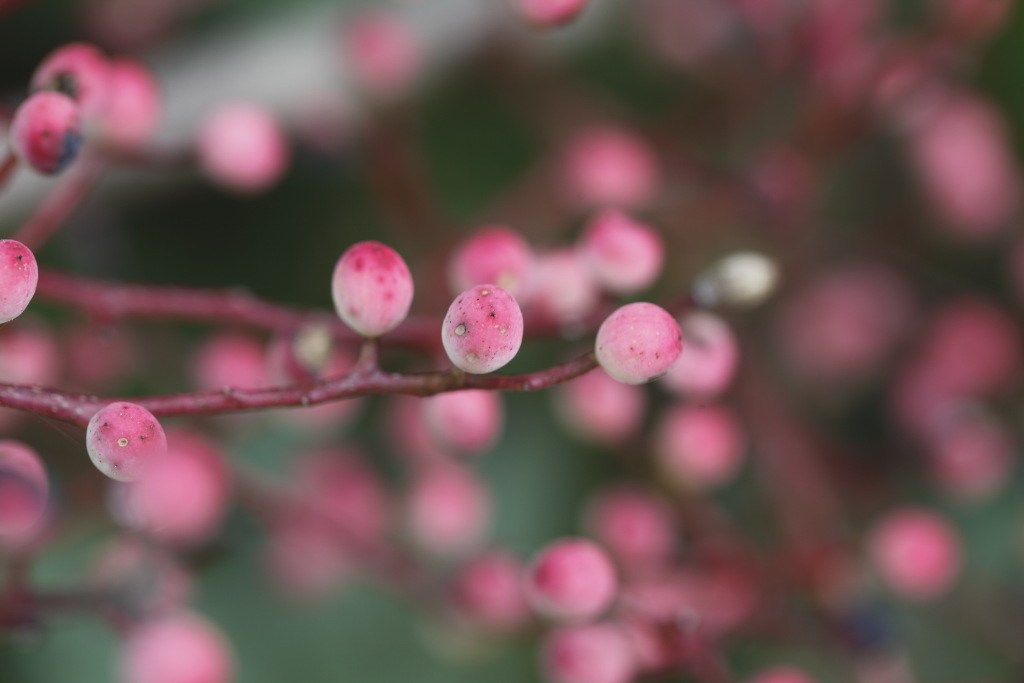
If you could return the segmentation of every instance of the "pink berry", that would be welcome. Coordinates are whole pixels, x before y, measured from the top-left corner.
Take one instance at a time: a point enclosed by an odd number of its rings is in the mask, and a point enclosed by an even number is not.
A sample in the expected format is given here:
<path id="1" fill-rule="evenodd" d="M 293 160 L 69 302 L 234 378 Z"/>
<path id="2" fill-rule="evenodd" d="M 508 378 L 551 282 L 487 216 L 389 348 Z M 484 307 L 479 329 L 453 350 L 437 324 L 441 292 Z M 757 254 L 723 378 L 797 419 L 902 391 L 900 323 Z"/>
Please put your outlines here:
<path id="1" fill-rule="evenodd" d="M 22 538 L 39 526 L 45 515 L 49 501 L 49 483 L 46 471 L 37 453 L 25 444 L 15 440 L 0 440 L 0 539 L 9 538 Z"/>
<path id="2" fill-rule="evenodd" d="M 778 666 L 763 670 L 749 680 L 748 683 L 815 683 L 815 679 L 796 667 L 788 666 Z"/>
<path id="3" fill-rule="evenodd" d="M 647 288 L 655 281 L 661 271 L 665 256 L 665 246 L 660 236 L 651 228 L 634 220 L 620 211 L 606 210 L 596 215 L 589 223 L 582 237 L 582 248 L 585 259 L 599 283 L 610 292 L 617 294 L 631 294 Z"/>
<path id="4" fill-rule="evenodd" d="M 661 469 L 674 484 L 683 489 L 703 490 L 720 486 L 735 477 L 741 465 L 745 444 L 738 420 L 726 407 L 709 404 L 681 405 L 662 413 L 657 426 L 655 440 L 655 454 Z"/>
<path id="5" fill-rule="evenodd" d="M 950 495 L 966 501 L 978 501 L 990 497 L 1011 482 L 1010 470 L 1014 465 L 1015 443 L 1012 432 L 994 417 L 970 411 L 945 422 L 932 439 L 927 452 L 931 473 L 941 487 Z"/>
<path id="6" fill-rule="evenodd" d="M 64 336 L 64 355 L 67 360 L 69 378 L 77 390 L 89 392 L 108 389 L 130 376 L 137 370 L 140 358 L 140 351 L 138 340 L 127 326 L 100 326 L 90 323 L 79 323 L 67 330 Z"/>
<path id="7" fill-rule="evenodd" d="M 465 453 L 480 453 L 489 450 L 500 438 L 504 420 L 504 411 L 501 395 L 497 392 L 478 390 L 467 390 L 444 393 L 423 399 L 424 421 L 441 446 Z"/>
<path id="8" fill-rule="evenodd" d="M 269 541 L 266 547 L 266 561 L 269 572 L 276 583 L 289 597 L 302 600 L 317 599 L 334 590 L 347 579 L 351 577 L 356 567 L 356 561 L 351 552 L 339 542 L 337 531 L 315 514 L 289 514 L 273 521 Z"/>
<path id="9" fill-rule="evenodd" d="M 267 353 L 263 344 L 255 338 L 236 332 L 221 332 L 208 337 L 197 349 L 191 361 L 195 386 L 205 391 L 219 391 L 229 387 L 240 389 L 255 389 L 267 387 L 270 383 L 267 366 Z"/>
<path id="10" fill-rule="evenodd" d="M 344 252 L 336 264 L 332 279 L 332 295 L 337 313 L 346 324 L 365 337 L 377 337 L 391 331 L 406 318 L 413 298 L 414 286 L 411 274 L 405 262 L 399 254 L 384 244 L 373 241 L 365 241 L 353 245 Z"/>
<path id="11" fill-rule="evenodd" d="M 694 397 L 709 398 L 716 396 L 727 389 L 735 374 L 739 360 L 738 344 L 734 334 L 726 322 L 714 314 L 703 312 L 687 314 L 680 322 L 686 349 L 662 380 L 662 384 L 674 392 Z"/>
<path id="12" fill-rule="evenodd" d="M 521 576 L 522 568 L 520 562 L 513 556 L 498 549 L 483 554 L 471 560 L 461 568 L 456 577 L 454 589 L 456 601 L 461 612 L 475 623 L 497 630 L 508 630 L 517 628 L 529 621 L 531 614 L 522 589 Z"/>
<path id="13" fill-rule="evenodd" d="M 158 124 L 162 107 L 160 91 L 152 73 L 141 63 L 133 59 L 123 58 L 111 61 L 109 76 L 109 101 L 103 116 L 103 134 L 115 145 L 126 148 L 137 148 L 148 142 Z"/>
<path id="14" fill-rule="evenodd" d="M 10 135 L 11 143 L 18 157 L 39 173 L 50 175 L 59 173 L 77 157 L 82 141 L 79 107 L 72 99 L 61 93 L 47 91 L 33 94 L 18 107 L 11 122 Z"/>
<path id="15" fill-rule="evenodd" d="M 357 17 L 344 27 L 343 46 L 346 64 L 360 84 L 371 93 L 384 97 L 392 97 L 403 94 L 411 88 L 419 74 L 422 60 L 421 49 L 418 38 L 407 24 L 398 15 L 380 11 L 366 13 Z"/>
<path id="16" fill-rule="evenodd" d="M 621 307 L 612 313 L 602 324 L 597 333 L 595 348 L 597 360 L 608 375 L 621 382 L 629 384 L 641 384 L 657 378 L 666 373 L 676 361 L 682 351 L 682 333 L 679 326 L 668 312 L 654 304 L 639 302 Z"/>
<path id="17" fill-rule="evenodd" d="M 645 204 L 652 198 L 656 190 L 660 171 L 654 154 L 644 141 L 628 130 L 613 126 L 602 125 L 584 129 L 571 140 L 565 150 L 562 163 L 566 189 L 571 199 L 586 207 L 615 206 L 629 208 Z"/>
<path id="18" fill-rule="evenodd" d="M 649 571 L 664 564 L 670 557 L 675 547 L 675 531 L 670 507 L 654 494 L 637 487 L 622 485 L 603 491 L 591 501 L 587 511 L 587 528 L 624 566 Z"/>
<path id="19" fill-rule="evenodd" d="M 228 683 L 234 679 L 234 656 L 219 629 L 199 615 L 187 612 L 181 612 L 143 623 L 129 634 L 123 646 L 120 659 L 121 676 L 124 683 Z"/>
<path id="20" fill-rule="evenodd" d="M 495 283 L 524 304 L 528 299 L 528 295 L 534 284 L 536 260 L 532 250 L 526 240 L 513 230 L 502 226 L 490 226 L 478 230 L 458 246 L 450 258 L 448 266 L 448 282 L 453 291 L 460 292 L 478 284 Z"/>
<path id="21" fill-rule="evenodd" d="M 451 465 L 436 465 L 426 469 L 418 475 L 409 493 L 408 513 L 411 535 L 419 547 L 437 556 L 457 556 L 471 550 L 479 544 L 490 525 L 491 511 L 490 495 L 481 481 L 468 470 Z"/>
<path id="22" fill-rule="evenodd" d="M 493 284 L 476 285 L 459 295 L 452 303 L 443 322 L 442 331 L 442 343 L 449 358 L 456 367 L 473 374 L 489 373 L 507 364 L 517 353 L 522 343 L 524 324 L 522 313 L 518 304 L 512 295 Z"/>
<path id="23" fill-rule="evenodd" d="M 545 638 L 542 651 L 542 665 L 547 679 L 553 683 L 627 683 L 632 680 L 637 665 L 630 642 L 625 633 L 611 623 L 562 626 L 552 631 Z"/>
<path id="24" fill-rule="evenodd" d="M 553 27 L 565 24 L 577 17 L 587 6 L 589 0 L 514 0 L 517 10 L 529 22 L 540 27 Z"/>
<path id="25" fill-rule="evenodd" d="M 647 406 L 647 396 L 642 388 L 621 383 L 611 378 L 602 370 L 598 368 L 559 387 L 554 395 L 556 411 L 571 432 L 584 440 L 603 445 L 620 443 L 638 432 L 641 427 Z"/>
<path id="26" fill-rule="evenodd" d="M 531 301 L 534 309 L 548 319 L 568 327 L 581 321 L 596 308 L 600 298 L 599 285 L 577 249 L 558 249 L 539 256 L 535 280 L 536 284 Z"/>
<path id="27" fill-rule="evenodd" d="M 165 455 L 167 451 L 166 437 L 162 426 L 150 412 L 141 406 L 127 402 L 116 402 L 103 407 L 93 415 L 87 427 L 86 444 L 90 458 L 96 467 L 108 477 L 121 481 L 134 481 L 140 479 L 153 461 Z"/>
<path id="28" fill-rule="evenodd" d="M 72 43 L 59 48 L 50 53 L 37 68 L 31 79 L 31 91 L 45 90 L 58 92 L 72 99 L 81 109 L 82 115 L 90 119 L 104 113 L 109 97 L 109 61 L 96 46 L 84 43 Z"/>
<path id="29" fill-rule="evenodd" d="M 163 614 L 182 610 L 193 594 L 193 575 L 180 563 L 174 553 L 137 535 L 122 534 L 105 544 L 92 565 L 89 584 L 99 592 L 106 594 L 131 594 L 133 607 L 147 614 Z"/>
<path id="30" fill-rule="evenodd" d="M 127 504 L 138 525 L 155 537 L 176 545 L 189 546 L 207 541 L 218 529 L 226 508 L 230 492 L 226 469 L 217 447 L 201 436 L 187 432 L 175 432 L 170 435 L 167 455 L 152 462 L 141 479 L 130 484 Z"/>
<path id="31" fill-rule="evenodd" d="M 956 578 L 963 561 L 961 547 L 955 531 L 943 518 L 927 510 L 914 508 L 903 508 L 887 516 L 872 531 L 869 538 L 869 553 L 881 576 L 893 592 L 909 600 L 922 601 L 936 598 L 947 590 Z"/>
<path id="32" fill-rule="evenodd" d="M 210 178 L 227 189 L 242 193 L 256 193 L 267 189 L 276 183 L 285 171 L 290 159 L 289 148 L 278 122 L 270 112 L 256 104 L 234 103 L 223 105 L 208 115 L 200 128 L 197 145 L 200 164 Z"/>
<path id="33" fill-rule="evenodd" d="M 614 568 L 606 552 L 592 541 L 581 538 L 565 538 L 549 544 L 536 555 L 525 575 L 525 586 L 527 597 L 532 607 L 541 614 L 550 618 L 563 621 L 581 621 L 595 618 L 610 606 L 618 591 L 618 582 Z"/>
<path id="34" fill-rule="evenodd" d="M 18 241 L 9 239 L 0 239 L 0 323 L 8 322 L 22 314 L 35 294 L 38 280 L 38 269 L 35 257 L 30 249 Z"/>

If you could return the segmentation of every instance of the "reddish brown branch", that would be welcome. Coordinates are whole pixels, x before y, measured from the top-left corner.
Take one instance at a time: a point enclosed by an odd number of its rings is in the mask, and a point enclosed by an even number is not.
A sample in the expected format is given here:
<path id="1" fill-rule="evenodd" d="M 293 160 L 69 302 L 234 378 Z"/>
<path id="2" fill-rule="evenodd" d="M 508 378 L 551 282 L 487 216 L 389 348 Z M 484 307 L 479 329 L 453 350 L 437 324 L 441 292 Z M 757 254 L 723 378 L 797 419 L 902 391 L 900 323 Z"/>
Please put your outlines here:
<path id="1" fill-rule="evenodd" d="M 596 359 L 591 352 L 572 361 L 535 372 L 516 375 L 469 375 L 457 370 L 424 374 L 396 374 L 379 371 L 363 372 L 361 368 L 343 377 L 329 378 L 312 384 L 262 389 L 242 389 L 228 388 L 218 391 L 144 397 L 126 399 L 146 408 L 156 416 L 188 416 L 211 415 L 267 408 L 310 406 L 338 400 L 374 394 L 405 394 L 423 396 L 464 389 L 480 389 L 506 391 L 535 391 L 566 382 L 597 367 Z M 85 427 L 97 408 L 117 399 L 69 393 L 22 385 L 0 384 L 0 406 L 20 410 Z"/>
<path id="2" fill-rule="evenodd" d="M 63 226 L 74 211 L 79 207 L 101 176 L 103 167 L 94 157 L 79 159 L 78 164 L 53 192 L 47 196 L 37 210 L 18 230 L 13 237 L 35 251 L 43 246 L 57 230 Z"/>

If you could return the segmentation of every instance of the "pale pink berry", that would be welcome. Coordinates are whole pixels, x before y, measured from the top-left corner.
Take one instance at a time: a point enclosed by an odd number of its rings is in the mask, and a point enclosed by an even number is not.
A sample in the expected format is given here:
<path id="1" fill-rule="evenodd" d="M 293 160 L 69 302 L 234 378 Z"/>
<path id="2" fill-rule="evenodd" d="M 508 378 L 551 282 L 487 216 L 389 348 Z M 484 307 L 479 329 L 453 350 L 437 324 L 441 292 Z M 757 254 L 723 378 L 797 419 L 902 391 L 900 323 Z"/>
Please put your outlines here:
<path id="1" fill-rule="evenodd" d="M 157 538 L 175 545 L 190 546 L 207 541 L 216 533 L 223 518 L 230 494 L 230 485 L 222 456 L 217 447 L 201 435 L 180 431 L 169 434 L 167 455 L 152 462 L 141 479 L 128 485 L 127 504 L 138 526 Z"/>
<path id="2" fill-rule="evenodd" d="M 49 503 L 49 481 L 42 461 L 34 450 L 22 442 L 11 440 L 0 440 L 0 539 L 9 538 L 22 538 L 37 528 L 43 520 Z"/>
<path id="3" fill-rule="evenodd" d="M 565 24 L 577 17 L 587 6 L 589 0 L 514 0 L 515 7 L 528 22 L 540 27 L 553 27 Z"/>
<path id="4" fill-rule="evenodd" d="M 922 601 L 936 598 L 946 591 L 956 579 L 963 562 L 962 551 L 958 537 L 952 527 L 940 516 L 930 511 L 916 508 L 904 508 L 888 515 L 872 531 L 869 538 L 870 556 L 882 578 L 892 591 L 907 600 Z"/>
<path id="5" fill-rule="evenodd" d="M 459 295 L 450 306 L 442 325 L 442 343 L 449 358 L 456 367 L 473 374 L 489 373 L 507 364 L 517 353 L 522 343 L 524 328 L 523 315 L 514 297 L 498 286 L 491 284 L 481 284 L 473 287 Z"/>
<path id="6" fill-rule="evenodd" d="M 120 656 L 120 669 L 123 683 L 228 683 L 234 679 L 234 654 L 220 630 L 206 619 L 196 614 L 184 611 L 143 623 L 128 634 Z"/>
<path id="7" fill-rule="evenodd" d="M 379 97 L 392 97 L 404 94 L 413 86 L 420 73 L 423 61 L 422 50 L 419 39 L 408 24 L 395 14 L 380 11 L 364 13 L 351 21 L 343 28 L 343 47 L 345 64 L 363 88 Z"/>
<path id="8" fill-rule="evenodd" d="M 263 344 L 256 339 L 241 333 L 229 332 L 221 332 L 208 337 L 196 350 L 192 360 L 192 370 L 195 384 L 199 389 L 209 391 L 219 391 L 226 388 L 245 389 L 255 389 L 267 387 L 270 383 L 267 366 L 267 353 Z"/>
<path id="9" fill-rule="evenodd" d="M 531 616 L 522 588 L 522 566 L 518 559 L 504 551 L 494 550 L 475 557 L 463 566 L 456 575 L 454 589 L 455 599 L 460 612 L 477 624 L 496 630 L 510 630 L 518 628 L 528 622 Z"/>
<path id="10" fill-rule="evenodd" d="M 991 239 L 1009 224 L 1021 204 L 1021 175 L 1009 150 L 1009 135 L 1005 123 L 990 105 L 974 96 L 957 95 L 910 134 L 910 156 L 924 191 L 934 211 L 946 227 L 958 237 L 979 240 Z"/>
<path id="11" fill-rule="evenodd" d="M 468 470 L 451 465 L 434 465 L 418 474 L 409 493 L 408 504 L 409 529 L 414 540 L 419 547 L 432 554 L 444 557 L 464 554 L 477 546 L 490 526 L 491 512 L 491 501 L 489 493 L 482 482 Z"/>
<path id="12" fill-rule="evenodd" d="M 494 283 L 508 292 L 524 305 L 534 285 L 536 258 L 530 246 L 523 237 L 511 229 L 501 226 L 488 226 L 476 231 L 458 246 L 451 256 L 448 265 L 448 282 L 453 292 L 461 292 L 477 284 Z"/>
<path id="13" fill-rule="evenodd" d="M 67 360 L 68 374 L 77 389 L 90 392 L 109 388 L 135 373 L 140 357 L 139 341 L 126 326 L 101 326 L 83 323 L 70 328 L 64 335 L 64 356 Z"/>
<path id="14" fill-rule="evenodd" d="M 568 326 L 579 323 L 596 308 L 600 300 L 600 290 L 597 282 L 578 250 L 574 249 L 558 249 L 542 255 L 538 260 L 535 290 L 531 302 L 534 310 L 549 320 Z"/>
<path id="15" fill-rule="evenodd" d="M 124 148 L 138 148 L 149 141 L 158 124 L 162 108 L 161 96 L 157 82 L 148 68 L 134 59 L 122 58 L 110 62 L 109 81 L 109 100 L 103 116 L 103 135 L 114 144 Z"/>
<path id="16" fill-rule="evenodd" d="M 67 96 L 77 103 L 85 117 L 92 118 L 102 115 L 109 101 L 109 91 L 110 65 L 107 59 L 97 47 L 84 43 L 73 43 L 61 47 L 50 53 L 38 66 L 31 79 L 31 91 L 47 90 L 57 92 Z"/>
<path id="17" fill-rule="evenodd" d="M 618 559 L 621 565 L 634 569 L 649 571 L 663 564 L 671 557 L 676 545 L 676 533 L 672 518 L 672 511 L 666 502 L 653 493 L 635 486 L 621 485 L 601 491 L 589 504 L 586 515 L 587 527 L 591 534 Z"/>
<path id="18" fill-rule="evenodd" d="M 87 427 L 86 441 L 87 451 L 93 463 L 105 475 L 118 481 L 134 481 L 140 479 L 153 461 L 167 454 L 166 434 L 157 419 L 146 409 L 136 404 L 127 402 L 117 402 L 106 405 L 93 415 Z"/>
<path id="19" fill-rule="evenodd" d="M 323 449 L 305 454 L 298 460 L 294 476 L 299 498 L 316 514 L 329 524 L 333 534 L 343 546 L 358 548 L 380 542 L 392 525 L 394 516 L 393 505 L 387 489 L 378 474 L 365 464 L 367 456 L 355 450 Z"/>
<path id="20" fill-rule="evenodd" d="M 314 513 L 288 515 L 274 521 L 270 530 L 269 541 L 265 549 L 267 569 L 278 586 L 290 597 L 301 600 L 312 600 L 320 598 L 334 590 L 354 573 L 357 564 L 354 555 L 339 540 L 337 530 Z"/>
<path id="21" fill-rule="evenodd" d="M 259 105 L 244 103 L 234 103 L 221 106 L 209 114 L 202 124 L 198 135 L 197 148 L 200 163 L 204 171 L 213 181 L 226 188 L 241 193 L 256 193 L 267 189 L 276 183 L 285 172 L 290 160 L 290 149 L 276 118 L 268 111 Z"/>
<path id="22" fill-rule="evenodd" d="M 61 172 L 77 157 L 82 144 L 82 132 L 78 105 L 66 95 L 56 92 L 45 91 L 32 95 L 18 107 L 11 122 L 10 135 L 11 144 L 18 157 L 39 173 L 51 175 Z"/>
<path id="23" fill-rule="evenodd" d="M 588 539 L 580 538 L 565 538 L 553 542 L 539 551 L 525 573 L 524 582 L 527 597 L 532 607 L 543 616 L 560 621 L 581 621 L 595 618 L 607 609 L 615 599 L 618 589 L 618 581 L 613 564 L 604 549 Z"/>
<path id="24" fill-rule="evenodd" d="M 377 337 L 392 330 L 406 318 L 413 298 L 414 286 L 411 274 L 405 262 L 397 252 L 380 242 L 366 241 L 352 245 L 340 257 L 334 269 L 332 280 L 332 295 L 337 313 L 346 324 L 365 337 Z"/>
<path id="25" fill-rule="evenodd" d="M 936 481 L 949 495 L 965 501 L 983 500 L 995 494 L 1010 482 L 1016 447 L 1011 431 L 994 417 L 971 412 L 945 422 L 932 439 L 927 452 L 931 472 Z"/>
<path id="26" fill-rule="evenodd" d="M 570 198 L 576 203 L 586 207 L 615 206 L 629 208 L 640 206 L 650 201 L 656 191 L 660 173 L 657 160 L 653 152 L 644 141 L 628 130 L 609 125 L 600 125 L 585 129 L 572 138 L 564 152 L 562 162 L 565 187 Z"/>
<path id="27" fill-rule="evenodd" d="M 572 433 L 585 440 L 599 444 L 617 444 L 636 434 L 642 425 L 647 405 L 647 395 L 642 388 L 622 383 L 611 378 L 602 369 L 598 368 L 559 387 L 555 395 L 555 408 L 558 415 Z"/>
<path id="28" fill-rule="evenodd" d="M 24 312 L 35 293 L 38 281 L 38 267 L 33 253 L 27 246 L 15 240 L 9 239 L 0 239 L 0 323 L 8 322 Z"/>
<path id="29" fill-rule="evenodd" d="M 500 437 L 504 423 L 504 407 L 500 393 L 481 390 L 465 390 L 445 393 L 423 399 L 424 420 L 428 429 L 442 447 L 464 453 L 481 453 L 491 449 Z"/>
<path id="30" fill-rule="evenodd" d="M 815 683 L 815 679 L 811 677 L 803 671 L 793 666 L 776 666 L 761 671 L 747 681 L 750 683 Z"/>
<path id="31" fill-rule="evenodd" d="M 662 413 L 656 428 L 655 441 L 655 454 L 660 468 L 673 484 L 684 489 L 703 490 L 722 486 L 736 476 L 743 460 L 745 441 L 741 427 L 735 415 L 724 406 L 711 404 L 677 405 Z"/>
<path id="32" fill-rule="evenodd" d="M 548 633 L 542 645 L 542 666 L 547 680 L 553 683 L 627 683 L 632 680 L 637 664 L 630 641 L 622 630 L 609 623 L 562 626 Z"/>
<path id="33" fill-rule="evenodd" d="M 661 271 L 665 256 L 665 247 L 662 239 L 656 231 L 617 210 L 606 210 L 596 215 L 588 224 L 582 236 L 581 245 L 584 257 L 599 283 L 607 290 L 616 294 L 631 294 L 645 289 L 655 282 Z"/>
<path id="34" fill-rule="evenodd" d="M 682 351 L 682 332 L 679 326 L 668 312 L 654 304 L 639 302 L 621 307 L 612 313 L 601 325 L 596 336 L 595 351 L 597 360 L 606 373 L 618 381 L 630 384 L 641 384 L 656 379 L 666 373 L 676 361 Z"/>
<path id="35" fill-rule="evenodd" d="M 688 70 L 696 70 L 715 57 L 728 46 L 735 37 L 739 23 L 732 3 L 725 4 L 719 0 L 689 0 L 683 3 L 676 0 L 653 0 L 638 5 L 644 31 L 643 40 L 664 60 L 674 66 Z"/>
<path id="36" fill-rule="evenodd" d="M 679 359 L 662 379 L 662 384 L 674 392 L 700 398 L 713 398 L 726 390 L 732 381 L 739 363 L 738 343 L 729 325 L 718 316 L 705 312 L 696 312 L 685 315 L 680 321 L 686 353 L 680 354 Z"/>

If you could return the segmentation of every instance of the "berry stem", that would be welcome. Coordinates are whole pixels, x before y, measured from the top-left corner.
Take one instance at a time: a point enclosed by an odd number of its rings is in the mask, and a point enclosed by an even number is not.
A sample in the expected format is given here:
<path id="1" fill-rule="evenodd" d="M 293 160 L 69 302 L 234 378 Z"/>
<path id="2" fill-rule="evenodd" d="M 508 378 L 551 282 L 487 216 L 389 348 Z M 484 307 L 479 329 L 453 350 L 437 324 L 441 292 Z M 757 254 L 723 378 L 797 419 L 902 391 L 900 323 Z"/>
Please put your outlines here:
<path id="1" fill-rule="evenodd" d="M 367 373 L 356 371 L 341 377 L 328 378 L 314 383 L 264 389 L 226 388 L 222 390 L 181 394 L 151 396 L 128 400 L 148 410 L 156 417 L 211 415 L 267 408 L 315 405 L 332 401 L 374 394 L 402 394 L 429 396 L 444 392 L 466 389 L 478 389 L 508 391 L 535 391 L 566 382 L 598 367 L 592 352 L 571 361 L 535 372 L 515 375 L 471 375 L 449 371 L 423 374 L 405 374 L 385 373 L 377 370 Z M 0 406 L 16 409 L 85 427 L 94 412 L 114 399 L 49 390 L 36 386 L 0 384 Z"/>

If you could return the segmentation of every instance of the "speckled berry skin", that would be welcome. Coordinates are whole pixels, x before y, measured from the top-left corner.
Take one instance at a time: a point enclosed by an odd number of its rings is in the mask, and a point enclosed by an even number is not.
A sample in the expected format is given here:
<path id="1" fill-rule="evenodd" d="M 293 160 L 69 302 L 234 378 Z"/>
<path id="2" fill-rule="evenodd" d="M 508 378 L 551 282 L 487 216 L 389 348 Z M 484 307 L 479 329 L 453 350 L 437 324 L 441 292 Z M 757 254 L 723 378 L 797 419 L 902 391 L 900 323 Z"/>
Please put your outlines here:
<path id="1" fill-rule="evenodd" d="M 5 323 L 21 315 L 27 307 L 36 290 L 38 279 L 38 268 L 34 255 L 28 247 L 16 240 L 4 239 L 0 241 L 0 323 Z"/>
<path id="2" fill-rule="evenodd" d="M 10 135 L 11 143 L 18 157 L 39 173 L 50 175 L 57 174 L 65 168 L 77 157 L 82 141 L 79 107 L 72 99 L 62 93 L 46 91 L 31 95 L 16 111 L 11 124 Z"/>
<path id="3" fill-rule="evenodd" d="M 414 288 L 412 277 L 405 262 L 399 254 L 384 244 L 373 241 L 365 241 L 353 245 L 343 253 L 335 267 L 332 280 L 332 295 L 337 313 L 346 324 L 365 337 L 377 337 L 391 331 L 406 318 L 413 298 Z"/>
<path id="4" fill-rule="evenodd" d="M 470 288 L 458 296 L 451 305 L 442 325 L 442 340 L 446 353 L 456 367 L 473 374 L 489 373 L 507 364 L 517 353 L 522 343 L 524 324 L 521 310 L 514 297 L 496 285 L 484 284 Z"/>
<path id="5" fill-rule="evenodd" d="M 670 369 L 682 352 L 682 333 L 678 324 L 667 311 L 653 304 L 638 302 L 621 307 L 612 313 L 602 324 L 597 334 L 595 348 L 597 360 L 606 373 L 618 381 L 630 384 L 641 384 L 658 378 Z"/>
<path id="6" fill-rule="evenodd" d="M 90 118 L 102 114 L 106 107 L 109 95 L 110 64 L 108 60 L 98 48 L 88 43 L 71 43 L 54 50 L 38 66 L 31 79 L 31 91 L 54 91 L 68 96 L 81 107 L 83 115 Z"/>
<path id="7" fill-rule="evenodd" d="M 155 417 L 145 408 L 129 402 L 116 402 L 106 406 L 93 415 L 87 427 L 86 442 L 88 453 L 95 466 L 105 475 L 118 481 L 136 481 L 142 477 L 149 463 L 167 453 L 167 443 L 164 430 Z"/>

